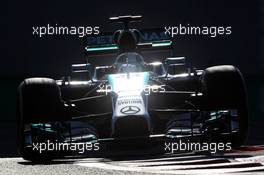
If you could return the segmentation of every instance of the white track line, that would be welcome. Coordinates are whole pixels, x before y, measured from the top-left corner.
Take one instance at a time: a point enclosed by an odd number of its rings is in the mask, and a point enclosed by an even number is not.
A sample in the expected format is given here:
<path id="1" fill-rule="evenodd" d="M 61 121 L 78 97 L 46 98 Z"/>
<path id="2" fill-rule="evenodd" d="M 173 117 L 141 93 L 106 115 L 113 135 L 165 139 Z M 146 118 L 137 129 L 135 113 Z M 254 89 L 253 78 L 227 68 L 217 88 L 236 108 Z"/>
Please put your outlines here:
<path id="1" fill-rule="evenodd" d="M 129 162 L 155 162 L 160 161 L 158 162 L 165 161 L 177 161 L 190 160 L 194 159 L 193 160 L 197 159 L 208 158 L 208 156 L 204 155 L 193 155 L 189 156 L 176 156 L 172 157 L 156 158 L 147 158 L 143 160 L 122 160 L 118 161 L 117 162 L 122 162 L 126 163 L 125 162 L 131 163 Z M 116 163 L 115 159 L 114 161 L 114 163 L 115 161 Z"/>
<path id="2" fill-rule="evenodd" d="M 153 173 L 164 174 L 162 173 L 175 174 L 219 174 L 223 173 L 240 172 L 246 172 L 259 171 L 263 171 L 264 173 L 264 166 L 251 167 L 241 168 L 223 168 L 217 169 L 219 168 L 209 169 L 195 169 L 189 170 L 181 167 L 175 168 L 175 166 L 172 167 L 174 168 L 168 169 L 164 169 L 160 167 L 158 168 L 153 169 L 153 167 L 149 168 L 131 167 L 123 166 L 119 165 L 115 165 L 103 163 L 80 163 L 76 164 L 76 165 L 88 167 L 92 168 L 96 168 L 108 170 L 125 171 L 142 172 Z"/>
<path id="3" fill-rule="evenodd" d="M 264 155 L 260 155 L 262 156 L 255 156 L 247 158 L 236 158 L 235 160 L 239 161 L 240 162 L 245 162 L 258 163 L 262 163 L 260 164 L 264 165 Z"/>
<path id="4" fill-rule="evenodd" d="M 234 162 L 232 163 L 223 163 L 200 165 L 173 165 L 163 166 L 151 167 L 152 168 L 150 169 L 161 170 L 182 170 L 199 169 L 217 168 L 236 168 L 237 166 L 241 167 L 245 166 L 243 167 L 253 166 L 257 167 L 258 166 L 263 166 L 259 163 L 250 163 L 238 162 Z M 149 167 L 141 167 L 142 169 L 151 168 Z"/>
<path id="5" fill-rule="evenodd" d="M 223 158 L 210 158 L 203 155 L 199 156 L 192 156 L 190 155 L 188 160 L 188 156 L 172 157 L 165 157 L 158 159 L 156 158 L 144 160 L 118 161 L 110 161 L 104 162 L 104 161 L 96 163 L 89 163 L 84 160 L 76 164 L 77 165 L 102 169 L 124 171 L 144 172 L 153 173 L 161 173 L 176 174 L 174 173 L 181 174 L 195 174 L 199 173 L 208 174 L 215 174 L 215 173 L 219 174 L 223 173 L 240 172 L 264 171 L 264 166 L 260 163 L 264 158 L 264 156 L 259 156 L 247 158 L 239 158 L 235 159 L 235 162 L 230 162 L 230 160 Z M 223 161 L 223 163 L 219 163 L 218 161 Z"/>
<path id="6" fill-rule="evenodd" d="M 122 161 L 122 165 L 131 166 L 143 167 L 148 166 L 157 166 L 174 165 L 186 165 L 197 164 L 201 165 L 203 162 L 203 164 L 207 164 L 219 162 L 224 163 L 229 162 L 231 162 L 226 159 L 222 158 L 213 158 L 209 159 L 202 159 L 194 160 L 176 161 L 168 161 L 156 162 L 158 161 L 152 162 L 127 162 L 123 163 Z"/>

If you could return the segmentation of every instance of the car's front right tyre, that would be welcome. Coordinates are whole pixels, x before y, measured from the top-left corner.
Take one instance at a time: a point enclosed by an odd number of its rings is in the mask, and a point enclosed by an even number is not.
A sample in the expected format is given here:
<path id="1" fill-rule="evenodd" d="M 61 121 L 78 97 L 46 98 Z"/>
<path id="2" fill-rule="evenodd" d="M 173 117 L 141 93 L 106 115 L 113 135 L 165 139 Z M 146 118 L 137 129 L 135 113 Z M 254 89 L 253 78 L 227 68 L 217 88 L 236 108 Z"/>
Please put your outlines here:
<path id="1" fill-rule="evenodd" d="M 18 89 L 17 106 L 17 148 L 20 155 L 26 160 L 34 162 L 44 162 L 52 160 L 54 157 L 53 153 L 49 152 L 45 152 L 41 153 L 32 149 L 32 146 L 28 146 L 26 143 L 25 130 L 30 129 L 24 126 L 30 127 L 31 123 L 37 123 L 54 121 L 58 120 L 58 117 L 63 117 L 62 115 L 64 108 L 64 104 L 61 98 L 60 89 L 56 83 L 55 80 L 47 78 L 30 78 L 23 81 L 20 85 Z"/>

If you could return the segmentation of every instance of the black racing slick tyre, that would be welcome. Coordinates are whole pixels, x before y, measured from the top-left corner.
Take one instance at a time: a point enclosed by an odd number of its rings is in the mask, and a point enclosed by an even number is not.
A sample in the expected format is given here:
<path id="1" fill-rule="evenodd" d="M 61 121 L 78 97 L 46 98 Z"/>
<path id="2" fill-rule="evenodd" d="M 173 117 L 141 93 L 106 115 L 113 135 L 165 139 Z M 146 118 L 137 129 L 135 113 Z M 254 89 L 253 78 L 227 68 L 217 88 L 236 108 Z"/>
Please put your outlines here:
<path id="1" fill-rule="evenodd" d="M 61 98 L 60 89 L 56 83 L 55 80 L 47 78 L 30 78 L 23 81 L 20 85 L 18 89 L 17 108 L 17 146 L 19 154 L 26 160 L 29 160 L 35 162 L 42 162 L 51 160 L 54 157 L 49 153 L 43 153 L 41 154 L 35 151 L 33 151 L 31 147 L 25 144 L 25 135 L 26 125 L 31 123 L 48 122 L 56 120 L 61 116 L 63 112 L 64 104 Z"/>
<path id="2" fill-rule="evenodd" d="M 244 144 L 247 138 L 248 132 L 248 115 L 247 98 L 245 85 L 243 76 L 242 75 L 238 68 L 230 65 L 225 65 L 221 66 L 216 66 L 205 69 L 204 73 L 201 78 L 202 84 L 204 89 L 205 99 L 205 106 L 207 106 L 208 110 L 236 109 L 238 117 L 239 131 L 233 133 L 227 137 L 227 141 L 231 143 L 233 147 L 238 147 Z"/>

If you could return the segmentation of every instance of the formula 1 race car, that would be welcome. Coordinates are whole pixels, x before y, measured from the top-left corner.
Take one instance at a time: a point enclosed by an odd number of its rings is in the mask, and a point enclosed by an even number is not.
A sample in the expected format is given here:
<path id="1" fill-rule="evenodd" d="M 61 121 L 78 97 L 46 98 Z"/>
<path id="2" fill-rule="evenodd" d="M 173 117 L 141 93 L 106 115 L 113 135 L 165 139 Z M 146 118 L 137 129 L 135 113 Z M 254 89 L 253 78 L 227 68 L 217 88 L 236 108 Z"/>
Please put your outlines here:
<path id="1" fill-rule="evenodd" d="M 209 67 L 202 71 L 195 68 L 190 68 L 185 65 L 185 57 L 176 57 L 174 51 L 174 41 L 161 34 L 158 40 L 149 39 L 139 30 L 129 28 L 129 23 L 141 21 L 142 16 L 121 16 L 109 18 L 111 22 L 124 24 L 124 28 L 113 33 L 108 41 L 106 36 L 98 42 L 93 39 L 100 36 L 87 37 L 86 41 L 93 41 L 85 46 L 86 62 L 82 64 L 72 64 L 72 75 L 58 80 L 47 78 L 33 78 L 25 79 L 18 88 L 17 122 L 18 130 L 18 151 L 24 159 L 34 161 L 55 159 L 55 151 L 46 150 L 41 153 L 34 150 L 36 143 L 57 142 L 64 144 L 81 143 L 92 143 L 120 140 L 150 140 L 157 137 L 168 138 L 173 140 L 198 137 L 202 140 L 210 142 L 230 142 L 233 147 L 241 146 L 247 138 L 248 126 L 248 118 L 247 103 L 244 80 L 240 71 L 232 65 L 224 65 Z M 157 55 L 169 50 L 170 55 L 151 62 L 143 54 L 152 52 Z M 108 57 L 111 64 L 100 66 L 95 64 L 96 56 Z M 114 60 L 110 59 L 110 54 L 114 55 Z"/>

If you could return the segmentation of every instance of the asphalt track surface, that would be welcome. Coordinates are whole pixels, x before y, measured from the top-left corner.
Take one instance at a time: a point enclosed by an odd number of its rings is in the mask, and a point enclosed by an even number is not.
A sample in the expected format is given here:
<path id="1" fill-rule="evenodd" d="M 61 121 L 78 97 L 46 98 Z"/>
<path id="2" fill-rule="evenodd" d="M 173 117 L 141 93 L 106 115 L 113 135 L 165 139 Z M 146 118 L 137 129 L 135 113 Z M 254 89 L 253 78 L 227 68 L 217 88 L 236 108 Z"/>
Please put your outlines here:
<path id="1" fill-rule="evenodd" d="M 77 158 L 59 159 L 46 164 L 34 164 L 18 157 L 12 158 L 0 158 L 0 174 L 26 174 L 48 174 L 46 175 L 55 174 L 118 174 L 160 174 L 219 174 L 224 173 L 231 174 L 235 173 L 244 174 L 264 174 L 264 146 L 249 146 L 251 147 L 246 147 L 223 154 L 215 154 L 211 155 L 203 153 L 195 153 L 191 152 L 187 153 L 151 155 L 140 154 L 135 156 L 125 156 L 123 155 L 111 156 L 107 158 Z"/>

